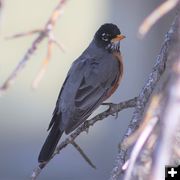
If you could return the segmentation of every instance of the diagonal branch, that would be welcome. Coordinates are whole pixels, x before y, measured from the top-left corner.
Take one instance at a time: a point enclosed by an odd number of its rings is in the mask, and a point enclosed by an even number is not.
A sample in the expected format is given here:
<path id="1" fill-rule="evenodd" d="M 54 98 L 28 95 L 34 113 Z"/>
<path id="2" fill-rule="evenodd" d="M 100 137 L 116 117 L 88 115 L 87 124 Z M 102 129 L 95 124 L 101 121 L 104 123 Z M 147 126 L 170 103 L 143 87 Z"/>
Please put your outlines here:
<path id="1" fill-rule="evenodd" d="M 144 129 L 137 141 L 132 151 L 129 162 L 128 168 L 126 172 L 126 174 L 124 180 L 129 180 L 131 179 L 131 175 L 133 171 L 134 166 L 140 152 L 141 152 L 142 148 L 147 140 L 151 133 L 154 129 L 155 125 L 156 126 L 159 119 L 157 117 L 153 117 L 155 118 L 150 119 L 147 125 Z"/>
<path id="2" fill-rule="evenodd" d="M 167 0 L 163 3 L 150 14 L 143 22 L 139 28 L 139 35 L 142 37 L 146 34 L 153 25 L 162 17 L 174 8 L 175 8 L 177 4 L 180 1 L 178 0 Z"/>
<path id="3" fill-rule="evenodd" d="M 145 114 L 144 122 L 150 111 L 152 111 L 151 115 L 154 115 L 154 118 L 150 119 L 148 123 L 144 128 L 135 145 L 131 153 L 127 170 L 125 176 L 124 180 L 139 179 L 150 179 L 157 180 L 164 179 L 165 174 L 164 167 L 167 165 L 179 165 L 178 161 L 179 157 L 174 151 L 174 147 L 178 147 L 178 143 L 180 139 L 178 136 L 180 121 L 179 122 L 180 113 L 179 109 L 180 103 L 180 53 L 180 13 L 176 18 L 174 28 L 172 40 L 173 39 L 169 48 L 168 57 L 168 67 L 165 75 L 162 80 L 156 88 L 156 92 L 152 95 L 151 101 L 157 96 L 160 102 L 154 107 L 149 106 Z M 177 174 L 174 179 L 178 179 Z"/>
<path id="4" fill-rule="evenodd" d="M 172 41 L 175 30 L 176 24 L 176 19 L 175 19 L 168 32 L 165 37 L 165 39 L 160 51 L 160 52 L 156 59 L 156 62 L 151 73 L 150 73 L 147 81 L 141 91 L 138 97 L 137 104 L 130 123 L 126 132 L 121 142 L 121 147 L 119 152 L 116 158 L 116 163 L 111 173 L 110 180 L 118 180 L 118 178 L 122 172 L 122 168 L 124 163 L 125 163 L 125 159 L 127 154 L 127 149 L 123 147 L 123 143 L 126 138 L 135 131 L 141 119 L 142 119 L 145 108 L 153 91 L 165 70 L 167 59 L 168 52 L 170 45 L 171 41 Z"/>
<path id="5" fill-rule="evenodd" d="M 2 12 L 4 5 L 4 0 L 0 0 L 0 19 L 1 17 Z"/>
<path id="6" fill-rule="evenodd" d="M 22 70 L 25 66 L 30 57 L 32 56 L 37 49 L 38 45 L 41 43 L 44 38 L 45 37 L 43 33 L 39 33 L 41 34 L 36 38 L 32 44 L 32 45 L 27 51 L 20 62 L 19 63 L 9 76 L 5 81 L 1 87 L 0 88 L 0 95 L 6 90 L 8 89 L 13 82 L 14 80 L 17 76 L 20 71 L 22 71 Z"/>
<path id="7" fill-rule="evenodd" d="M 154 159 L 152 160 L 154 160 L 152 165 L 151 178 L 152 179 L 156 180 L 161 179 L 164 177 L 164 170 L 161 165 L 175 164 L 172 160 L 173 154 L 173 147 L 175 146 L 176 142 L 176 132 L 178 132 L 180 123 L 180 109 L 179 111 L 180 103 L 180 13 L 179 11 L 179 15 L 176 19 L 176 29 L 174 37 L 174 40 L 170 50 L 168 58 L 170 62 L 170 67 L 168 80 L 164 85 L 163 94 L 164 102 L 165 102 L 160 115 L 161 115 L 161 130 L 159 134 L 159 141 L 158 141 L 156 146 L 156 150 L 153 155 Z M 175 176 L 175 179 L 179 177 Z"/>
<path id="8" fill-rule="evenodd" d="M 53 45 L 52 41 L 49 41 L 48 44 L 47 56 L 46 57 L 43 61 L 42 65 L 32 84 L 32 86 L 34 89 L 37 88 L 37 87 L 39 83 L 43 77 L 47 69 L 49 62 L 51 58 L 52 52 L 52 45 Z"/>
<path id="9" fill-rule="evenodd" d="M 161 96 L 159 95 L 154 95 L 152 98 L 150 104 L 149 102 L 148 110 L 147 110 L 142 122 L 141 123 L 138 128 L 137 128 L 135 132 L 134 132 L 125 139 L 123 141 L 119 146 L 119 148 L 126 149 L 127 149 L 136 142 L 141 133 L 145 130 L 143 129 L 148 126 L 149 121 L 155 117 L 159 116 L 158 115 L 158 114 L 157 110 L 160 104 Z"/>
<path id="10" fill-rule="evenodd" d="M 53 155 L 52 155 L 51 159 L 53 159 L 55 155 L 60 154 L 58 153 L 68 145 L 72 143 L 82 132 L 86 131 L 98 121 L 100 121 L 113 114 L 121 111 L 128 108 L 132 108 L 136 106 L 137 104 L 137 99 L 136 97 L 127 101 L 122 102 L 118 104 L 113 104 L 109 105 L 109 108 L 105 111 L 97 115 L 91 119 L 85 122 L 80 126 L 70 135 L 62 142 L 58 145 Z M 44 167 L 50 162 L 48 161 L 49 162 L 40 163 L 34 170 L 31 177 L 32 180 L 35 180 L 41 172 Z"/>
<path id="11" fill-rule="evenodd" d="M 46 23 L 45 24 L 44 28 L 42 29 L 33 30 L 26 33 L 20 33 L 10 37 L 12 38 L 21 37 L 26 35 L 31 35 L 35 33 L 38 33 L 38 35 L 32 43 L 31 45 L 20 61 L 16 67 L 5 81 L 0 88 L 0 94 L 7 90 L 14 81 L 17 76 L 24 68 L 27 62 L 35 52 L 36 51 L 39 44 L 46 38 L 48 38 L 48 42 L 51 41 L 55 41 L 55 40 L 51 38 L 54 37 L 52 32 L 55 26 L 58 19 L 61 15 L 63 11 L 64 7 L 68 0 L 60 0 L 57 5 L 55 9 L 53 11 L 50 17 Z M 39 83 L 36 83 L 36 87 L 38 84 Z M 38 73 L 41 74 L 41 73 L 42 72 Z M 54 42 L 53 44 L 55 44 Z M 57 46 L 57 43 L 56 44 Z"/>
<path id="12" fill-rule="evenodd" d="M 11 36 L 7 36 L 6 39 L 10 39 L 19 38 L 24 36 L 28 36 L 33 35 L 39 33 L 43 32 L 42 31 L 42 29 L 37 29 L 33 30 L 26 32 L 19 33 Z"/>
<path id="13" fill-rule="evenodd" d="M 71 143 L 80 154 L 85 160 L 92 168 L 96 169 L 96 167 L 84 152 L 80 146 L 74 141 L 71 142 Z"/>

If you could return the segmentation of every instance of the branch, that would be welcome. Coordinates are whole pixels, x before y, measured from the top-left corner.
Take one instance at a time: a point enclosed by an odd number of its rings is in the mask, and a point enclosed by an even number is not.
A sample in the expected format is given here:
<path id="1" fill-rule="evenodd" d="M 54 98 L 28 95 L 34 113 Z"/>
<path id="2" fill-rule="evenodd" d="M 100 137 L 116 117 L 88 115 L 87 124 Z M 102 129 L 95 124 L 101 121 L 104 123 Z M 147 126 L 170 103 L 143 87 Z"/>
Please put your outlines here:
<path id="1" fill-rule="evenodd" d="M 162 169 L 162 165 L 174 164 L 173 160 L 172 162 L 174 152 L 173 151 L 173 147 L 176 146 L 176 140 L 175 136 L 179 129 L 178 129 L 180 125 L 180 109 L 179 111 L 180 103 L 180 13 L 179 15 L 176 19 L 176 29 L 174 37 L 174 40 L 168 57 L 171 64 L 168 80 L 164 85 L 163 97 L 164 97 L 163 101 L 165 102 L 162 110 L 160 116 L 161 114 L 161 130 L 158 136 L 160 138 L 159 139 L 156 146 L 156 150 L 154 154 L 154 160 L 152 166 L 151 179 L 158 180 L 158 179 L 162 179 L 164 176 L 164 169 Z M 180 157 L 176 156 L 176 159 L 180 158 Z"/>
<path id="2" fill-rule="evenodd" d="M 71 143 L 80 154 L 85 160 L 92 168 L 96 169 L 96 167 L 91 161 L 81 148 L 75 141 L 72 141 Z"/>
<path id="3" fill-rule="evenodd" d="M 7 40 L 13 39 L 25 36 L 29 36 L 43 32 L 42 31 L 42 29 L 34 29 L 36 30 L 27 31 L 29 32 L 24 32 L 9 36 L 6 37 Z"/>
<path id="4" fill-rule="evenodd" d="M 30 31 L 25 33 L 20 33 L 12 36 L 9 38 L 15 38 L 30 35 L 37 33 L 38 33 L 38 35 L 33 42 L 16 67 L 5 81 L 1 87 L 0 88 L 0 94 L 7 90 L 14 81 L 17 76 L 24 68 L 27 62 L 37 49 L 38 45 L 46 38 L 48 38 L 48 45 L 49 47 L 49 42 L 52 42 L 52 44 L 55 44 L 61 47 L 60 43 L 57 42 L 54 37 L 53 30 L 59 17 L 60 17 L 63 11 L 65 5 L 68 0 L 60 0 L 56 7 L 53 11 L 50 17 L 46 23 L 44 27 L 45 28 Z M 38 74 L 38 80 L 35 80 L 35 83 L 36 82 L 34 87 L 38 87 L 37 86 L 39 82 L 43 75 L 42 71 L 44 70 L 45 72 L 46 68 L 44 68 L 44 64 L 43 62 L 43 66 Z M 50 61 L 47 61 L 47 65 L 48 63 Z M 39 73 L 40 75 L 41 73 L 41 78 L 40 77 Z"/>
<path id="5" fill-rule="evenodd" d="M 137 141 L 138 138 L 144 130 L 148 125 L 149 123 L 153 118 L 158 116 L 158 114 L 157 110 L 160 104 L 161 96 L 159 95 L 154 95 L 151 100 L 150 104 L 147 110 L 143 120 L 139 126 L 136 130 L 135 132 L 134 132 L 125 139 L 123 140 L 122 144 L 120 144 L 119 148 L 126 149 L 127 149 L 133 144 Z"/>
<path id="6" fill-rule="evenodd" d="M 177 136 L 180 131 L 179 127 L 180 123 L 179 121 L 180 113 L 179 109 L 180 103 L 180 52 L 180 15 L 176 17 L 174 27 L 173 40 L 169 49 L 168 58 L 168 66 L 167 72 L 164 81 L 161 81 L 160 88 L 152 98 L 151 102 L 158 97 L 158 103 L 153 107 L 150 105 L 145 116 L 144 122 L 150 111 L 155 117 L 149 120 L 140 136 L 139 136 L 130 156 L 129 163 L 125 176 L 124 180 L 139 179 L 151 179 L 155 180 L 164 179 L 165 174 L 164 171 L 164 167 L 167 165 L 176 165 L 176 161 L 180 158 L 176 150 L 179 148 L 180 137 Z M 177 179 L 177 176 L 174 177 Z"/>
<path id="7" fill-rule="evenodd" d="M 2 18 L 4 7 L 4 0 L 0 0 L 0 28 L 2 24 Z"/>
<path id="8" fill-rule="evenodd" d="M 131 176 L 133 172 L 134 166 L 139 154 L 141 151 L 144 145 L 151 133 L 154 129 L 155 126 L 157 125 L 158 119 L 159 118 L 155 117 L 151 119 L 150 120 L 148 124 L 143 131 L 137 141 L 132 151 L 129 162 L 127 172 L 126 170 L 126 174 L 124 180 L 130 180 L 131 178 Z"/>
<path id="9" fill-rule="evenodd" d="M 140 37 L 143 37 L 156 22 L 162 17 L 174 8 L 175 8 L 177 4 L 180 1 L 178 0 L 167 0 L 163 3 L 148 16 L 143 22 L 139 28 L 139 33 Z"/>
<path id="10" fill-rule="evenodd" d="M 113 114 L 121 111 L 125 109 L 135 107 L 137 103 L 137 99 L 136 97 L 127 101 L 122 102 L 118 104 L 108 104 L 109 106 L 109 108 L 105 111 L 97 115 L 91 119 L 86 121 L 81 125 L 70 135 L 62 142 L 58 145 L 54 153 L 51 158 L 52 159 L 53 159 L 55 155 L 59 154 L 61 150 L 65 148 L 67 145 L 72 144 L 72 143 L 83 131 L 87 132 L 88 128 L 89 130 L 90 126 L 92 126 L 98 121 L 102 120 L 111 115 L 115 115 Z M 35 168 L 31 176 L 32 180 L 35 180 L 41 172 L 44 167 L 49 163 L 49 161 L 44 163 L 39 163 L 38 167 Z"/>
<path id="11" fill-rule="evenodd" d="M 3 3 L 5 3 L 3 1 L 5 0 L 0 0 L 0 10 L 1 12 L 1 8 L 3 7 Z"/>
<path id="12" fill-rule="evenodd" d="M 165 39 L 160 51 L 160 52 L 156 59 L 156 62 L 151 73 L 150 73 L 147 81 L 141 91 L 138 97 L 137 104 L 130 123 L 126 132 L 121 142 L 121 147 L 115 161 L 116 162 L 114 167 L 111 173 L 110 180 L 117 180 L 120 175 L 122 172 L 122 167 L 125 162 L 125 160 L 127 153 L 127 149 L 123 148 L 123 144 L 126 138 L 135 131 L 139 123 L 143 116 L 144 111 L 146 106 L 153 91 L 165 70 L 167 59 L 167 57 L 171 41 L 172 41 L 175 29 L 175 21 L 174 21 L 165 37 Z"/>
<path id="13" fill-rule="evenodd" d="M 52 46 L 53 44 L 51 40 L 49 40 L 48 44 L 48 48 L 46 57 L 43 61 L 41 68 L 36 77 L 33 81 L 32 86 L 34 89 L 37 88 L 39 83 L 43 77 L 46 71 L 50 60 L 52 55 Z"/>

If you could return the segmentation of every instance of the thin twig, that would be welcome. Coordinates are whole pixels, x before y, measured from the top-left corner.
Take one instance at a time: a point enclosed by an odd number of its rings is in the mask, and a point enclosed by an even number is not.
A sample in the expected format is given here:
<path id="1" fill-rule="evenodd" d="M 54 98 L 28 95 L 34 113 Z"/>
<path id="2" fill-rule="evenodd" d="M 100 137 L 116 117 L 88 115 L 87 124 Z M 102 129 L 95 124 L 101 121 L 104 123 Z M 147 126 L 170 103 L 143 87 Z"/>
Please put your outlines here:
<path id="1" fill-rule="evenodd" d="M 52 41 L 49 41 L 48 44 L 47 56 L 46 57 L 43 62 L 43 63 L 37 75 L 36 76 L 36 77 L 33 81 L 32 85 L 33 89 L 36 89 L 37 88 L 39 83 L 43 77 L 47 69 L 49 62 L 51 58 L 52 52 Z"/>
<path id="2" fill-rule="evenodd" d="M 19 33 L 17 34 L 13 34 L 15 35 L 5 37 L 6 39 L 10 39 L 19 38 L 24 36 L 28 36 L 42 32 L 42 29 L 35 29 L 37 30 L 33 30 L 26 32 Z"/>
<path id="3" fill-rule="evenodd" d="M 52 41 L 61 51 L 65 53 L 66 51 L 66 49 L 63 44 L 54 39 L 52 39 Z"/>
<path id="4" fill-rule="evenodd" d="M 93 119 L 88 120 L 81 125 L 70 135 L 62 142 L 58 145 L 54 153 L 51 158 L 52 159 L 53 159 L 55 155 L 59 154 L 59 152 L 76 139 L 82 132 L 86 131 L 98 121 L 102 120 L 109 116 L 114 114 L 114 113 L 122 111 L 124 109 L 131 108 L 135 107 L 137 102 L 137 98 L 136 97 L 127 101 L 122 102 L 118 104 L 111 104 L 110 108 L 107 110 L 99 114 L 92 118 Z M 50 162 L 48 161 L 49 162 L 40 163 L 34 170 L 31 177 L 33 179 L 31 180 L 35 180 L 38 176 L 43 168 Z"/>
<path id="5" fill-rule="evenodd" d="M 81 155 L 85 160 L 92 168 L 96 169 L 96 167 L 84 152 L 80 146 L 74 141 L 71 142 L 71 143 L 75 148 Z"/>
<path id="6" fill-rule="evenodd" d="M 39 33 L 39 34 L 32 43 L 31 45 L 20 61 L 17 66 L 8 77 L 0 88 L 0 94 L 7 90 L 14 81 L 17 76 L 22 70 L 25 66 L 27 62 L 37 49 L 38 45 L 46 38 L 48 38 L 48 42 L 52 41 L 55 42 L 53 34 L 53 29 L 55 26 L 58 19 L 62 13 L 65 5 L 66 4 L 68 0 L 60 0 L 57 5 L 55 9 L 53 11 L 50 17 L 46 23 L 45 24 L 44 28 L 41 30 L 33 30 L 26 33 L 22 33 L 12 36 L 12 38 L 19 37 L 26 35 L 31 35 L 35 33 Z M 39 71 L 37 79 L 42 79 L 43 74 L 41 71 L 42 69 L 40 69 L 40 73 Z M 36 86 L 38 85 L 39 81 L 37 80 L 36 82 Z M 40 75 L 41 73 L 41 78 L 38 77 L 40 77 L 39 73 Z M 46 68 L 44 69 L 45 71 L 46 69 Z M 55 44 L 54 42 L 53 44 Z"/>
<path id="7" fill-rule="evenodd" d="M 1 17 L 4 6 L 4 0 L 0 0 L 0 23 L 1 23 Z M 0 24 L 0 25 L 1 25 L 1 24 Z"/>
<path id="8" fill-rule="evenodd" d="M 0 0 L 0 8 L 2 8 L 3 4 L 3 0 Z"/>
<path id="9" fill-rule="evenodd" d="M 44 38 L 44 36 L 41 32 L 37 39 L 36 38 L 32 45 L 27 51 L 22 59 L 17 66 L 6 80 L 0 88 L 0 95 L 2 95 L 10 86 L 14 81 L 13 81 L 17 76 L 20 71 L 22 71 L 22 70 L 25 66 L 27 62 L 32 55 L 36 50 L 38 46 Z"/>
<path id="10" fill-rule="evenodd" d="M 143 22 L 140 26 L 139 29 L 139 33 L 140 37 L 143 37 L 156 22 L 162 17 L 170 11 L 175 7 L 176 7 L 176 6 L 179 1 L 180 0 L 167 0 L 163 3 L 150 14 Z"/>

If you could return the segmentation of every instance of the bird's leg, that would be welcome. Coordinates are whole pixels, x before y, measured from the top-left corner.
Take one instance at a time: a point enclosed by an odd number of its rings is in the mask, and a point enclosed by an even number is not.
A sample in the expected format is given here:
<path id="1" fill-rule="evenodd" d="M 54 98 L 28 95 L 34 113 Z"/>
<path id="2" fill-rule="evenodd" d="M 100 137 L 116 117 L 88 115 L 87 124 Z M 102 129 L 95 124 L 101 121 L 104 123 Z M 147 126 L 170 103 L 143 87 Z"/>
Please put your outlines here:
<path id="1" fill-rule="evenodd" d="M 118 117 L 118 111 L 116 111 L 117 108 L 117 104 L 113 103 L 105 102 L 107 103 L 103 103 L 100 105 L 109 106 L 108 110 L 106 110 L 112 113 L 111 115 L 116 117 L 114 118 L 117 119 Z"/>
<path id="2" fill-rule="evenodd" d="M 89 126 L 87 119 L 84 123 L 85 131 L 88 135 L 89 129 L 88 124 Z"/>

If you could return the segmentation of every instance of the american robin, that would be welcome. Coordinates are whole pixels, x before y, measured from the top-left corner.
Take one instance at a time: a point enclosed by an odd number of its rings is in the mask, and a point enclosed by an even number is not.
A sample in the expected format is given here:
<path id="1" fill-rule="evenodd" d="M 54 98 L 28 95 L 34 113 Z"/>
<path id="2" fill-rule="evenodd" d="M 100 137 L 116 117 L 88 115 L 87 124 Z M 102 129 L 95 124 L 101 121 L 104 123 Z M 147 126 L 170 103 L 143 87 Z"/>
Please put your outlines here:
<path id="1" fill-rule="evenodd" d="M 40 152 L 38 159 L 39 162 L 43 162 L 48 161 L 51 157 L 56 147 L 59 140 L 64 132 L 68 134 L 74 130 L 89 117 L 96 108 L 101 105 L 103 101 L 104 101 L 114 93 L 118 86 L 123 73 L 123 66 L 122 59 L 120 51 L 120 41 L 126 37 L 121 33 L 118 27 L 113 24 L 108 23 L 101 26 L 95 34 L 92 41 L 88 47 L 77 60 L 74 61 L 69 71 L 62 87 L 59 94 L 53 114 L 52 119 L 49 125 L 48 129 L 50 132 Z"/>

